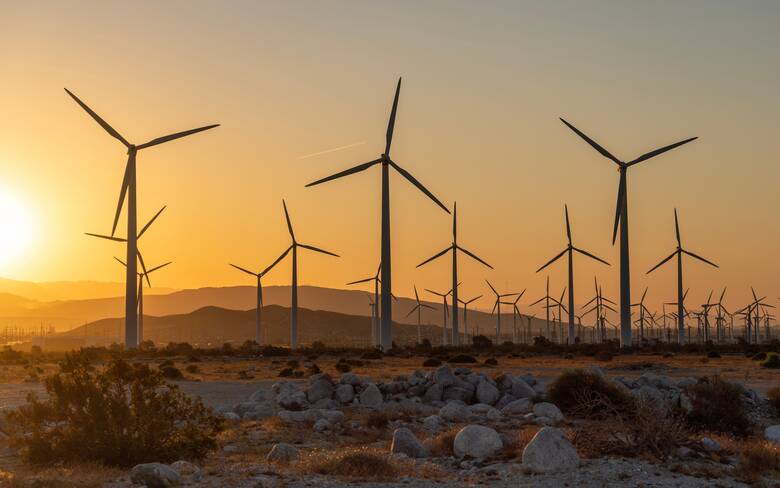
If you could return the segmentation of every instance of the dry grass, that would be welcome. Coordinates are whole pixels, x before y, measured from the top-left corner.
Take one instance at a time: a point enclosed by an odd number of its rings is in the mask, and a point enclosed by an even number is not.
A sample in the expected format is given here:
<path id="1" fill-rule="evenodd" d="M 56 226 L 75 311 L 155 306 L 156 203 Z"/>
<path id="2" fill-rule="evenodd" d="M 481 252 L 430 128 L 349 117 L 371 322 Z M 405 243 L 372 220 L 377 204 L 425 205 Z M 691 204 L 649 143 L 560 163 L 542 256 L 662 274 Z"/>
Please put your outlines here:
<path id="1" fill-rule="evenodd" d="M 365 447 L 353 447 L 336 451 L 330 450 L 317 450 L 304 455 L 297 465 L 303 471 L 317 474 L 347 478 L 354 481 L 377 481 L 390 480 L 399 476 L 400 471 L 398 466 L 389 456 L 386 450 L 382 450 Z"/>
<path id="2" fill-rule="evenodd" d="M 515 453 L 518 458 L 522 458 L 522 454 L 526 447 L 541 428 L 541 426 L 535 425 L 526 425 L 519 431 L 516 437 Z"/>
<path id="3" fill-rule="evenodd" d="M 66 467 L 59 467 L 35 468 L 24 465 L 20 465 L 12 467 L 4 467 L 0 472 L 0 487 L 7 488 L 37 488 L 41 487 L 54 488 L 97 488 L 109 481 L 117 479 L 126 474 L 122 469 L 108 468 L 94 464 L 79 464 Z"/>
<path id="4" fill-rule="evenodd" d="M 438 457 L 450 456 L 454 455 L 453 448 L 455 438 L 462 427 L 454 427 L 448 430 L 424 441 L 424 445 L 428 448 L 433 456 Z"/>
<path id="5" fill-rule="evenodd" d="M 754 482 L 764 475 L 776 479 L 780 479 L 780 446 L 759 438 L 747 439 L 737 439 L 724 437 L 718 439 L 724 448 L 738 456 L 738 465 L 735 473 L 737 477 L 748 482 Z"/>
<path id="6" fill-rule="evenodd" d="M 780 415 L 780 387 L 774 387 L 767 391 L 767 396 L 770 402 L 775 409 L 776 413 Z"/>

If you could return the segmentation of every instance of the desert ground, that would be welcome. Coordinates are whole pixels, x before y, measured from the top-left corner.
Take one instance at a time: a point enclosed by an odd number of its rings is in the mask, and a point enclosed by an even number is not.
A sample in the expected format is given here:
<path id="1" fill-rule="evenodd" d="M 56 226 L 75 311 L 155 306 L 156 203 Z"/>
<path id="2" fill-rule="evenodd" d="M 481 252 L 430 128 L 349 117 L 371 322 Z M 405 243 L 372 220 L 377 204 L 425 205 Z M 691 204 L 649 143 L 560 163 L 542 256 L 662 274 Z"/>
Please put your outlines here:
<path id="1" fill-rule="evenodd" d="M 181 471 L 176 483 L 182 486 L 290 487 L 355 485 L 376 487 L 471 486 L 661 486 L 777 486 L 773 473 L 750 477 L 740 467 L 740 440 L 721 433 L 691 432 L 687 446 L 660 457 L 645 453 L 596 456 L 574 441 L 579 457 L 575 468 L 534 471 L 523 462 L 523 450 L 541 428 L 556 428 L 572 439 L 584 421 L 566 416 L 553 420 L 526 411 L 510 412 L 496 400 L 493 407 L 475 399 L 465 402 L 466 413 L 432 421 L 429 417 L 440 416 L 448 401 L 419 401 L 406 392 L 394 394 L 391 385 L 412 381 L 412 377 L 435 378 L 451 371 L 459 378 L 489 378 L 498 388 L 505 377 L 525 379 L 542 398 L 548 385 L 564 372 L 576 369 L 597 371 L 609 380 L 644 387 L 658 381 L 672 385 L 714 375 L 741 385 L 756 398 L 751 407 L 758 439 L 765 428 L 780 423 L 776 413 L 765 403 L 768 390 L 780 385 L 780 370 L 763 368 L 744 354 L 724 354 L 717 358 L 698 354 L 619 354 L 607 361 L 597 361 L 591 356 L 533 355 L 474 355 L 475 363 L 450 363 L 422 366 L 429 356 L 411 355 L 373 359 L 347 356 L 350 367 L 344 370 L 345 354 L 321 354 L 281 357 L 140 357 L 135 360 L 156 367 L 169 360 L 183 373 L 183 379 L 170 381 L 187 394 L 198 399 L 228 420 L 218 439 L 219 448 Z M 90 465 L 29 466 L 12 447 L 6 447 L 0 458 L 1 486 L 94 486 L 123 487 L 140 486 L 129 470 Z M 19 407 L 30 392 L 45 398 L 41 378 L 58 370 L 57 362 L 43 359 L 31 365 L 0 365 L 0 406 L 4 411 Z M 338 401 L 338 395 L 292 407 L 279 398 L 291 392 L 313 400 L 311 392 L 324 377 L 335 391 L 355 377 L 362 384 L 382 385 L 383 396 L 376 405 L 363 405 L 355 382 L 353 401 Z M 453 453 L 452 440 L 463 427 L 471 425 L 488 426 L 500 435 L 503 446 L 485 458 Z M 349 452 L 367 454 L 366 468 L 340 471 L 326 467 L 329 456 Z M 396 429 L 409 428 L 427 454 L 417 457 L 394 451 Z M 294 459 L 272 459 L 269 454 L 277 443 L 294 446 Z M 715 440 L 719 447 L 710 451 L 700 444 L 702 439 Z M 309 412 L 337 412 L 336 418 L 325 418 Z M 285 376 L 291 370 L 299 371 L 303 377 Z M 369 465 L 375 458 L 383 461 L 375 469 Z"/>

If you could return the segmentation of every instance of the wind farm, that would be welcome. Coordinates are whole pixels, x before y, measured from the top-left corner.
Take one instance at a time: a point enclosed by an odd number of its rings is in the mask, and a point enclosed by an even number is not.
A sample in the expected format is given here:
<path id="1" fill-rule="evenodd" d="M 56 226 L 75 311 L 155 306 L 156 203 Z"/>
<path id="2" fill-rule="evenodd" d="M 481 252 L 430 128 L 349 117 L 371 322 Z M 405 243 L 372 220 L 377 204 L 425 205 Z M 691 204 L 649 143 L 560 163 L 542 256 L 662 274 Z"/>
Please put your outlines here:
<path id="1" fill-rule="evenodd" d="M 780 475 L 780 328 L 777 321 L 780 230 L 775 135 L 780 128 L 777 100 L 780 4 L 723 2 L 465 2 L 392 4 L 320 2 L 58 3 L 0 5 L 4 73 L 0 138 L 0 487 L 376 487 L 388 488 L 716 486 L 734 488 L 777 485 Z M 123 148 L 121 180 L 114 164 Z"/>

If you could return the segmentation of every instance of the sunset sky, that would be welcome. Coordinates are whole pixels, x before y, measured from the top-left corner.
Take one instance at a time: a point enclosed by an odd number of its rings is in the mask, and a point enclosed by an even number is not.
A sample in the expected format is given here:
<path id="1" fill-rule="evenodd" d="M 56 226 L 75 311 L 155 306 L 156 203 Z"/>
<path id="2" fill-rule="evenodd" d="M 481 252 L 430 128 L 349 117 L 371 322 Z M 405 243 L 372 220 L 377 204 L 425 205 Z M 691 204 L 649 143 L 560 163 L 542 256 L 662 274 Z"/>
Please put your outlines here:
<path id="1" fill-rule="evenodd" d="M 123 255 L 122 245 L 85 237 L 84 231 L 109 233 L 126 158 L 124 146 L 110 137 L 63 92 L 67 86 L 129 140 L 139 144 L 158 136 L 215 122 L 222 127 L 138 153 L 139 221 L 144 222 L 163 204 L 169 208 L 138 244 L 149 266 L 173 259 L 174 264 L 154 277 L 153 285 L 178 288 L 252 283 L 252 279 L 227 266 L 229 262 L 260 270 L 289 245 L 280 199 L 286 199 L 299 241 L 339 253 L 340 259 L 302 251 L 298 262 L 301 283 L 333 287 L 374 274 L 379 258 L 380 168 L 313 188 L 303 188 L 308 182 L 377 157 L 383 149 L 387 120 L 397 77 L 404 76 L 393 148 L 394 159 L 449 206 L 457 199 L 461 245 L 493 264 L 495 270 L 461 259 L 462 295 L 487 294 L 486 277 L 504 292 L 528 288 L 526 304 L 543 294 L 545 275 L 534 270 L 565 247 L 564 202 L 569 206 L 575 243 L 612 263 L 612 268 L 578 259 L 575 266 L 578 303 L 591 298 L 594 272 L 604 284 L 606 293 L 617 301 L 618 247 L 610 245 L 618 178 L 615 167 L 559 122 L 562 116 L 626 161 L 652 149 L 695 135 L 699 140 L 630 169 L 628 179 L 633 294 L 638 299 L 646 285 L 651 309 L 675 298 L 674 262 L 647 278 L 645 272 L 675 249 L 673 207 L 678 209 L 684 246 L 720 264 L 719 270 L 686 259 L 685 277 L 693 306 L 704 302 L 710 289 L 728 285 L 727 303 L 742 306 L 751 285 L 777 302 L 778 248 L 780 101 L 780 3 L 715 1 L 657 2 L 588 1 L 536 2 L 243 2 L 38 2 L 6 0 L 0 6 L 0 218 L 5 221 L 1 234 L 0 276 L 22 280 L 123 280 L 123 270 L 111 257 Z M 451 243 L 451 218 L 398 175 L 391 176 L 394 292 L 409 297 L 413 285 L 448 291 L 450 262 L 443 259 L 418 270 L 414 266 Z M 564 286 L 565 260 L 550 268 L 553 295 Z M 267 276 L 266 284 L 290 283 L 288 262 Z M 124 212 L 117 235 L 125 234 Z"/>

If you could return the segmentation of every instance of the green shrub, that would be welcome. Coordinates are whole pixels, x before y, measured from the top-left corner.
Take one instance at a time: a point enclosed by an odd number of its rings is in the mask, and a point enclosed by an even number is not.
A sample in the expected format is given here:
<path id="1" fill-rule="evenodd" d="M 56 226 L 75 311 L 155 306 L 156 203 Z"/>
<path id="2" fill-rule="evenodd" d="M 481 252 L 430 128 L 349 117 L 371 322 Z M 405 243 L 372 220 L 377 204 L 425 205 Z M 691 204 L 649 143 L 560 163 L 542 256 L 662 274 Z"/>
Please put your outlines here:
<path id="1" fill-rule="evenodd" d="M 693 428 L 720 433 L 727 433 L 739 436 L 747 435 L 752 427 L 752 423 L 746 413 L 746 407 L 743 397 L 743 387 L 738 384 L 728 382 L 717 376 L 700 378 L 699 383 L 686 387 L 685 392 L 690 400 L 691 407 L 687 417 L 688 422 Z"/>
<path id="2" fill-rule="evenodd" d="M 780 356 L 776 353 L 772 352 L 772 353 L 767 354 L 766 358 L 759 364 L 765 368 L 775 369 L 780 368 Z"/>
<path id="3" fill-rule="evenodd" d="M 626 390 L 607 380 L 598 373 L 581 369 L 576 369 L 564 372 L 551 382 L 547 389 L 547 400 L 555 404 L 565 413 L 572 416 L 589 418 L 610 416 L 616 413 L 631 413 L 634 409 L 634 399 Z"/>
<path id="4" fill-rule="evenodd" d="M 147 462 L 168 462 L 180 459 L 199 459 L 216 446 L 215 435 L 221 428 L 221 422 L 198 400 L 193 399 L 180 392 L 177 387 L 166 383 L 161 372 L 153 370 L 145 365 L 132 365 L 121 359 L 113 359 L 103 370 L 96 370 L 86 361 L 71 361 L 58 373 L 45 379 L 45 386 L 48 397 L 44 402 L 31 393 L 27 403 L 8 416 L 12 440 L 29 463 L 46 464 L 61 462 L 97 462 L 105 465 L 125 467 Z"/>

